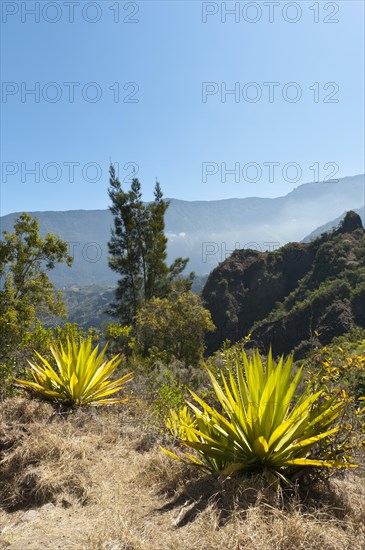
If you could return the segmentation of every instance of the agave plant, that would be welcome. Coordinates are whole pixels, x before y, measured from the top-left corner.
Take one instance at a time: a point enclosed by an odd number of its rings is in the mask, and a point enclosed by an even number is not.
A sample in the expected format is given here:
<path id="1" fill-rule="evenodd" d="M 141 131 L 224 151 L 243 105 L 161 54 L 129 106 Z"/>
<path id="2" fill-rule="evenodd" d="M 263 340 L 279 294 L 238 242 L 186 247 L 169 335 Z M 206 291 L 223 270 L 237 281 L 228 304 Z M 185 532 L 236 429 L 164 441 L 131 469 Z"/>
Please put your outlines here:
<path id="1" fill-rule="evenodd" d="M 195 417 L 191 414 L 186 405 L 185 405 L 178 411 L 170 410 L 169 414 L 166 420 L 166 426 L 172 435 L 176 438 L 185 439 L 186 435 L 187 436 L 185 428 L 186 426 L 189 428 L 195 426 Z"/>
<path id="2" fill-rule="evenodd" d="M 330 440 L 338 430 L 338 426 L 332 427 L 344 408 L 344 403 L 336 395 L 326 400 L 321 390 L 314 393 L 308 388 L 295 400 L 294 395 L 302 376 L 302 366 L 293 377 L 293 359 L 290 355 L 284 363 L 283 356 L 276 365 L 270 352 L 264 365 L 257 350 L 250 359 L 242 348 L 242 352 L 226 353 L 227 375 L 221 372 L 221 382 L 207 369 L 216 396 L 221 406 L 221 412 L 207 403 L 192 391 L 190 392 L 196 404 L 187 402 L 195 417 L 195 421 L 186 421 L 187 417 L 186 411 L 171 413 L 170 431 L 172 426 L 175 434 L 185 446 L 197 451 L 197 456 L 187 452 L 184 459 L 162 447 L 165 453 L 177 459 L 190 462 L 211 472 L 219 472 L 228 475 L 238 471 L 262 471 L 269 480 L 281 478 L 286 481 L 285 473 L 299 467 L 308 466 L 341 468 L 354 465 L 340 460 L 312 457 L 311 453 L 318 442 Z M 181 425 L 179 430 L 176 426 L 179 420 Z"/>
<path id="3" fill-rule="evenodd" d="M 120 390 L 128 380 L 132 378 L 131 372 L 115 380 L 110 380 L 110 377 L 124 358 L 117 355 L 108 361 L 104 360 L 107 345 L 98 353 L 99 345 L 92 349 L 91 339 L 82 340 L 68 339 L 66 348 L 61 344 L 54 344 L 50 348 L 56 365 L 56 369 L 43 357 L 39 353 L 35 352 L 41 363 L 29 361 L 34 382 L 25 380 L 16 380 L 17 385 L 21 386 L 45 398 L 62 404 L 66 406 L 85 405 L 107 405 L 126 401 L 126 399 L 114 398 L 107 398 Z"/>

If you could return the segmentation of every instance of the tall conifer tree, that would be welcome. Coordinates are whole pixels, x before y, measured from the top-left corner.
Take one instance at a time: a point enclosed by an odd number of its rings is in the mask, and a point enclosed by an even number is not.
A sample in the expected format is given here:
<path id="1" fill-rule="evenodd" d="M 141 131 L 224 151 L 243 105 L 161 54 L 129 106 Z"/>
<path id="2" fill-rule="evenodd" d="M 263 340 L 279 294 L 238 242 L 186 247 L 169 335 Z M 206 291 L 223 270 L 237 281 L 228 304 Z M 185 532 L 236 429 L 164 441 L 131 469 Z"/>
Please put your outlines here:
<path id="1" fill-rule="evenodd" d="M 148 300 L 154 297 L 166 297 L 171 291 L 172 285 L 177 279 L 181 279 L 181 274 L 187 265 L 188 259 L 177 258 L 170 267 L 166 264 L 167 254 L 167 238 L 164 233 L 165 225 L 165 214 L 170 202 L 163 198 L 160 184 L 156 182 L 154 193 L 154 201 L 148 204 L 143 203 L 140 183 L 138 179 L 133 179 L 130 190 L 123 190 L 120 182 L 116 175 L 114 166 L 110 165 L 110 181 L 109 196 L 112 202 L 110 209 L 114 217 L 114 225 L 108 245 L 110 254 L 109 263 L 110 268 L 121 275 L 116 289 L 115 300 L 109 311 L 123 323 L 132 323 L 137 310 Z M 187 289 L 192 286 L 193 273 L 185 281 Z"/>

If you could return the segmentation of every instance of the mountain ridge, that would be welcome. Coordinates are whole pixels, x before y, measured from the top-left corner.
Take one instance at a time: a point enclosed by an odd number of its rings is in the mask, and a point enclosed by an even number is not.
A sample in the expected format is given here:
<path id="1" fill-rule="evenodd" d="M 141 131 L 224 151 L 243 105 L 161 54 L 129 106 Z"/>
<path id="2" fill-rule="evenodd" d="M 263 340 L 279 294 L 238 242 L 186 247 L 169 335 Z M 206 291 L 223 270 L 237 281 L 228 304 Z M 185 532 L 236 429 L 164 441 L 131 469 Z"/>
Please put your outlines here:
<path id="1" fill-rule="evenodd" d="M 190 258 L 187 269 L 202 275 L 208 273 L 235 249 L 253 247 L 260 251 L 276 248 L 290 241 L 298 241 L 320 226 L 341 215 L 345 210 L 356 209 L 365 202 L 364 174 L 340 179 L 336 182 L 305 183 L 299 186 L 286 195 L 272 198 L 250 197 L 209 201 L 187 201 L 172 198 L 166 214 L 166 234 L 168 238 L 168 262 L 179 256 Z M 108 242 L 113 221 L 110 211 L 106 209 L 78 209 L 59 211 L 37 211 L 29 213 L 38 217 L 42 234 L 48 231 L 57 234 L 70 244 L 70 250 L 75 257 L 72 269 L 60 264 L 49 275 L 58 288 L 73 285 L 114 285 L 118 277 L 108 268 Z M 0 230 L 12 230 L 13 222 L 19 212 L 0 217 Z"/>

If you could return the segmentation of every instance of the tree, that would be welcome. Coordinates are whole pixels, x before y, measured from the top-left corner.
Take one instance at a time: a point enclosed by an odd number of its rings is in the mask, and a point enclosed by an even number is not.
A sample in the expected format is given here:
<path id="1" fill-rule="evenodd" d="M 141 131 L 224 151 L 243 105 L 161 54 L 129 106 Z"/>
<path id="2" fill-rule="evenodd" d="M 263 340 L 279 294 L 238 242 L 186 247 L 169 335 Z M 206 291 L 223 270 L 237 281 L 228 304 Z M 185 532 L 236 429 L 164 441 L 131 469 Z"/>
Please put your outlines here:
<path id="1" fill-rule="evenodd" d="M 133 179 L 130 190 L 124 191 L 116 175 L 113 165 L 110 165 L 110 187 L 108 192 L 112 203 L 110 209 L 114 217 L 114 225 L 108 245 L 110 254 L 109 263 L 110 268 L 121 275 L 115 294 L 115 301 L 111 306 L 109 312 L 125 324 L 131 324 L 138 309 L 144 305 L 146 301 L 154 297 L 164 298 L 170 293 L 173 284 L 181 275 L 187 264 L 188 259 L 178 258 L 169 267 L 166 263 L 167 255 L 167 239 L 164 233 L 165 226 L 164 217 L 170 202 L 164 200 L 160 185 L 157 181 L 154 192 L 154 201 L 148 204 L 143 203 L 140 183 L 138 179 Z M 190 274 L 187 284 L 191 286 L 194 274 Z"/>
<path id="2" fill-rule="evenodd" d="M 211 319 L 210 312 L 204 308 L 200 297 L 189 290 L 182 290 L 176 286 L 168 298 L 151 298 L 136 314 L 136 344 L 145 356 L 152 352 L 161 352 L 170 361 L 173 357 L 185 362 L 187 366 L 197 364 L 203 357 L 204 347 L 204 339 L 207 332 L 215 331 L 215 327 Z"/>
<path id="3" fill-rule="evenodd" d="M 40 237 L 38 220 L 23 212 L 14 223 L 14 232 L 3 231 L 3 238 L 0 242 L 0 275 L 3 280 L 0 292 L 0 323 L 1 327 L 0 362 L 6 362 L 13 355 L 14 349 L 20 349 L 26 338 L 28 331 L 33 330 L 40 322 L 40 317 L 46 315 L 61 317 L 66 314 L 61 292 L 57 292 L 45 272 L 54 269 L 56 263 L 66 261 L 67 265 L 71 266 L 73 258 L 68 254 L 68 245 L 57 236 L 47 233 L 44 239 Z"/>

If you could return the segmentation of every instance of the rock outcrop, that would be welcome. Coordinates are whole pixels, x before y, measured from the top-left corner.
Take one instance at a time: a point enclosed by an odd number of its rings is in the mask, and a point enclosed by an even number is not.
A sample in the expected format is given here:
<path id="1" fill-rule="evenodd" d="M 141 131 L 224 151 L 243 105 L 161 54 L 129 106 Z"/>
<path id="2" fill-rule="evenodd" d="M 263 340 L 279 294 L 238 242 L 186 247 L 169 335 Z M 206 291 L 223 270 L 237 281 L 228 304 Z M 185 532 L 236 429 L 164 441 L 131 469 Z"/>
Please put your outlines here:
<path id="1" fill-rule="evenodd" d="M 365 233 L 359 216 L 350 210 L 346 215 L 340 227 L 331 233 L 323 235 L 309 243 L 291 243 L 273 252 L 260 252 L 248 249 L 237 250 L 211 273 L 203 290 L 203 298 L 218 330 L 207 337 L 207 353 L 211 353 L 218 349 L 227 338 L 234 343 L 251 332 L 252 345 L 256 345 L 264 351 L 272 344 L 274 353 L 288 353 L 295 348 L 300 356 L 317 336 L 322 343 L 328 343 L 333 337 L 345 333 L 354 325 L 365 326 Z"/>

